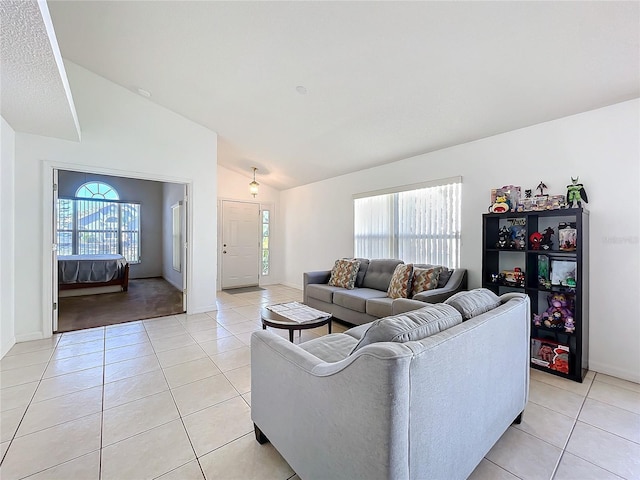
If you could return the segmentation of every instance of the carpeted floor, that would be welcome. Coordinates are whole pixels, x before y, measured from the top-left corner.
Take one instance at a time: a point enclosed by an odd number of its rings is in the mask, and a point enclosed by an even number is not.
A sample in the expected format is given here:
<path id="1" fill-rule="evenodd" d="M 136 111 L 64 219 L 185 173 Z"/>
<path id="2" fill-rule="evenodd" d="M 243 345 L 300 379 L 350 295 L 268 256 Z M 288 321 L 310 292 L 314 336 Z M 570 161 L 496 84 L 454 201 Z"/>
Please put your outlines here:
<path id="1" fill-rule="evenodd" d="M 134 279 L 129 281 L 128 292 L 106 293 L 102 294 L 59 298 L 58 332 L 64 332 L 81 329 L 97 327 L 162 316 L 183 313 L 183 302 L 182 293 L 161 277 L 144 279 Z"/>

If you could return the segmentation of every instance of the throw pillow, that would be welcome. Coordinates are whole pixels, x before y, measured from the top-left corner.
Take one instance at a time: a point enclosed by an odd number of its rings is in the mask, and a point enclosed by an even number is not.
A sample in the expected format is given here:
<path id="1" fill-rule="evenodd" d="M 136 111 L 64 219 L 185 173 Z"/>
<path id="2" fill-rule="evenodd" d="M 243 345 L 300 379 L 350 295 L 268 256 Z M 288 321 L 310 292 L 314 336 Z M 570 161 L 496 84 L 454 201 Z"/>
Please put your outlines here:
<path id="1" fill-rule="evenodd" d="M 437 288 L 439 276 L 444 269 L 444 267 L 438 266 L 428 268 L 414 268 L 411 293 L 411 297 L 421 292 Z"/>
<path id="2" fill-rule="evenodd" d="M 328 285 L 350 289 L 354 288 L 361 261 L 350 259 L 338 259 L 335 263 L 332 269 Z"/>
<path id="3" fill-rule="evenodd" d="M 395 299 L 396 298 L 408 298 L 413 270 L 413 264 L 400 264 L 396 266 L 387 291 L 387 297 Z"/>
<path id="4" fill-rule="evenodd" d="M 375 320 L 367 330 L 353 349 L 351 354 L 366 345 L 378 342 L 395 342 L 401 343 L 422 339 L 456 325 L 462 323 L 462 318 L 459 312 L 451 306 L 443 304 L 432 304 L 419 309 L 398 315 Z"/>
<path id="5" fill-rule="evenodd" d="M 474 290 L 459 292 L 447 299 L 444 303 L 452 306 L 461 313 L 462 317 L 466 320 L 496 308 L 500 305 L 500 299 L 496 294 L 489 290 L 484 288 L 479 288 Z"/>

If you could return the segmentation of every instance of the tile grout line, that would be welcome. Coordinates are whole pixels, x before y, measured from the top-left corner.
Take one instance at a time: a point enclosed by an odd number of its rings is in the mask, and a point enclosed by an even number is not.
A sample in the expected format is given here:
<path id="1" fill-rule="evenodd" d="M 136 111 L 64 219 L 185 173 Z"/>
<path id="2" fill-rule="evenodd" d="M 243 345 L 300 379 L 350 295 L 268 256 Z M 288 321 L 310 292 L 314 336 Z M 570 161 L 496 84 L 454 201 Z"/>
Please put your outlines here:
<path id="1" fill-rule="evenodd" d="M 21 417 L 11 438 L 8 442 L 9 444 L 4 454 L 0 460 L 0 465 L 4 464 L 4 462 L 13 443 L 16 438 L 17 433 L 32 403 L 36 393 L 43 379 L 45 373 L 54 354 L 61 337 L 56 340 L 56 341 L 53 349 L 46 363 L 46 365 L 41 375 L 39 380 L 37 380 L 38 384 L 35 389 Z M 23 385 L 25 384 L 13 385 L 16 386 Z"/>
<path id="2" fill-rule="evenodd" d="M 99 457 L 99 462 L 98 479 L 102 479 L 103 467 L 102 463 L 103 461 L 103 441 L 104 419 L 105 393 L 106 367 L 106 343 L 107 339 L 106 330 L 106 326 L 104 330 L 103 345 L 103 353 L 102 376 L 102 398 L 101 396 L 102 401 L 100 417 L 100 434 Z"/>
<path id="3" fill-rule="evenodd" d="M 157 352 L 155 351 L 155 347 L 151 344 L 152 349 L 160 366 L 160 370 L 167 384 L 168 389 L 174 403 L 174 408 L 175 406 L 181 424 L 183 428 L 192 450 L 196 461 L 197 461 L 198 465 L 203 476 L 205 478 L 204 472 L 198 458 L 198 456 L 187 428 L 184 421 L 182 414 L 179 409 L 174 395 L 168 380 L 160 362 L 157 356 Z M 160 475 L 161 476 L 185 465 L 192 460 L 171 470 Z M 144 326 L 145 330 L 148 336 L 148 332 L 145 324 Z M 211 362 L 215 365 L 213 361 Z M 190 336 L 189 332 L 187 332 Z M 191 337 L 194 341 L 193 337 Z"/>
<path id="4" fill-rule="evenodd" d="M 566 449 L 570 441 L 572 436 L 579 417 L 593 385 L 597 374 L 595 374 L 591 381 L 589 387 L 583 397 L 582 402 L 571 427 L 569 434 L 566 439 L 562 448 L 561 454 L 556 463 L 553 470 L 551 475 L 550 480 L 554 479 L 556 475 L 561 462 L 566 452 L 567 453 L 571 453 L 566 451 Z"/>

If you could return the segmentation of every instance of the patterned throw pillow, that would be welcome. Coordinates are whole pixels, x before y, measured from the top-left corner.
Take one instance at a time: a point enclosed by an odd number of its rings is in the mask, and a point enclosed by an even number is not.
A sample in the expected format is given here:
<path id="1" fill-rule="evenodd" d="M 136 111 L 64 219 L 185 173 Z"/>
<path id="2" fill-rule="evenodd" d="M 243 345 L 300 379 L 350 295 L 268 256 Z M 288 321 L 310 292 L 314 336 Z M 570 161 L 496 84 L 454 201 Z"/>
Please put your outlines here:
<path id="1" fill-rule="evenodd" d="M 395 269 L 390 282 L 387 293 L 387 297 L 395 299 L 396 298 L 407 298 L 410 290 L 410 286 L 413 269 L 413 264 L 398 264 Z"/>
<path id="2" fill-rule="evenodd" d="M 439 276 L 444 269 L 443 267 L 439 266 L 428 268 L 414 268 L 411 295 L 411 297 L 421 292 L 437 288 Z"/>
<path id="3" fill-rule="evenodd" d="M 338 259 L 335 263 L 331 271 L 330 279 L 328 285 L 349 289 L 353 289 L 355 284 L 361 261 L 348 259 Z"/>

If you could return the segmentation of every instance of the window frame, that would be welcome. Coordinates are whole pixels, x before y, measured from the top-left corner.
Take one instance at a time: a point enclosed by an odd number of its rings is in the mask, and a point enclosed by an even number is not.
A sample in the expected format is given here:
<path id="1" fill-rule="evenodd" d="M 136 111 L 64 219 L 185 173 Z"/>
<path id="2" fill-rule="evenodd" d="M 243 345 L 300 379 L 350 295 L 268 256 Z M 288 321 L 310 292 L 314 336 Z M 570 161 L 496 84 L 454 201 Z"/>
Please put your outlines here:
<path id="1" fill-rule="evenodd" d="M 141 217 L 142 207 L 140 202 L 131 202 L 120 200 L 117 190 L 107 183 L 100 181 L 89 181 L 81 185 L 76 191 L 76 196 L 72 197 L 60 196 L 58 200 L 56 224 L 56 240 L 60 245 L 60 233 L 71 233 L 71 255 L 77 255 L 87 243 L 81 240 L 81 234 L 92 234 L 103 235 L 107 238 L 114 234 L 116 235 L 115 249 L 117 253 L 124 256 L 130 264 L 141 264 Z M 78 206 L 78 202 L 98 202 L 109 205 L 117 205 L 117 225 L 115 229 L 85 228 L 80 228 L 80 213 Z M 123 229 L 123 209 L 127 206 L 133 207 L 137 215 L 137 230 Z M 60 202 L 71 202 L 71 228 L 60 229 Z M 137 258 L 128 258 L 125 254 L 125 249 L 122 238 L 124 233 L 135 234 L 136 238 L 134 252 L 137 252 Z M 119 199 L 116 200 L 103 198 L 110 192 Z M 59 248 L 58 255 L 66 255 L 68 250 Z M 84 196 L 77 196 L 83 194 L 83 189 L 92 194 L 92 197 Z M 97 191 L 93 192 L 88 186 L 98 185 Z M 104 193 L 100 192 L 100 186 L 108 187 Z"/>

